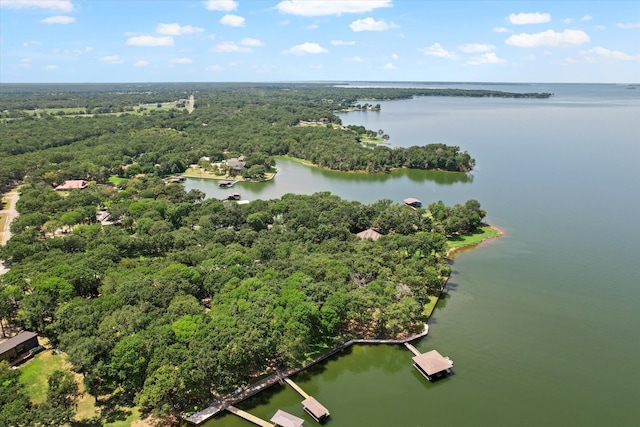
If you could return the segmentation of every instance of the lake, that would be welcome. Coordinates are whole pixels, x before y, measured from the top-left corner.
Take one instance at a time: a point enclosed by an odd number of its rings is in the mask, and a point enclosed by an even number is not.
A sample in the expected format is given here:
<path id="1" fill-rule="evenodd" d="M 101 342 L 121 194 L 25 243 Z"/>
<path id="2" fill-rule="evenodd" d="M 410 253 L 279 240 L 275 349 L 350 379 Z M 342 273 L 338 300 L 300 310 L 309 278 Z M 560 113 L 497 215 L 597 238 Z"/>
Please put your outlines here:
<path id="1" fill-rule="evenodd" d="M 422 351 L 434 349 L 454 360 L 454 376 L 429 384 L 412 366 L 411 353 L 401 346 L 359 346 L 293 379 L 331 411 L 330 426 L 451 426 L 474 425 L 640 426 L 640 271 L 638 267 L 640 231 L 637 218 L 640 211 L 640 90 L 627 89 L 626 85 L 506 85 L 412 83 L 378 85 L 480 88 L 519 92 L 553 92 L 551 99 L 448 98 L 430 97 L 381 102 L 382 112 L 354 112 L 341 115 L 344 124 L 357 124 L 390 134 L 390 146 L 408 146 L 439 142 L 459 146 L 476 158 L 477 168 L 469 175 L 442 172 L 400 171 L 379 175 L 349 174 L 321 170 L 283 159 L 277 161 L 279 172 L 273 182 L 237 185 L 233 189 L 249 200 L 277 198 L 284 194 L 329 191 L 344 198 L 370 202 L 384 197 L 398 202 L 413 196 L 427 204 L 440 200 L 449 205 L 476 198 L 488 212 L 487 221 L 503 229 L 505 236 L 455 256 L 447 297 L 441 301 L 430 321 L 430 336 L 413 344 Z M 288 386 L 278 386 L 239 406 L 267 420 L 280 408 L 306 420 L 305 425 L 316 425 L 302 409 L 300 396 Z M 222 197 L 230 191 L 218 189 L 216 182 L 188 178 L 185 189 L 199 188 L 210 197 Z M 249 426 L 248 422 L 229 414 L 209 421 L 206 426 Z"/>

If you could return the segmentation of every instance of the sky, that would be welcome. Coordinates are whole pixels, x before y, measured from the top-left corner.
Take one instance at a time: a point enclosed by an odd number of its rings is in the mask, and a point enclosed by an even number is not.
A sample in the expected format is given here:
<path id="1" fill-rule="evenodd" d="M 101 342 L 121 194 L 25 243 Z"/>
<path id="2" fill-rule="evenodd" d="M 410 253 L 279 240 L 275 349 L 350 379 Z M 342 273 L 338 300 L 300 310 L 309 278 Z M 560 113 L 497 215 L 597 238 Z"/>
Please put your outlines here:
<path id="1" fill-rule="evenodd" d="M 640 83 L 640 0 L 608 1 L 528 1 L 308 0 L 0 0 L 0 82 L 255 82 L 308 81 L 400 81 L 594 83 Z"/>

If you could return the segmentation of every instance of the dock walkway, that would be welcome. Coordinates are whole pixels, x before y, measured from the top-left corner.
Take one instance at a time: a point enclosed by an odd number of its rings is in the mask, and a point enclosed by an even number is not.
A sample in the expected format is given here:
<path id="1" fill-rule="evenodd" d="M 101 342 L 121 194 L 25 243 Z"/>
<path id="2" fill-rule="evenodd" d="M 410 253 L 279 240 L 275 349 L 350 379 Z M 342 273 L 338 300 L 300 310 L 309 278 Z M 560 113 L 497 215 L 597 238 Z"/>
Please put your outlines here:
<path id="1" fill-rule="evenodd" d="M 284 378 L 284 381 L 297 391 L 298 393 L 306 399 L 308 399 L 310 396 L 301 388 L 290 379 L 288 378 Z"/>
<path id="2" fill-rule="evenodd" d="M 251 422 L 257 425 L 264 427 L 275 427 L 275 425 L 251 414 L 235 407 L 236 406 L 229 405 L 226 409 L 230 412 Z"/>
<path id="3" fill-rule="evenodd" d="M 408 343 L 404 343 L 404 344 L 410 351 L 414 353 L 415 356 L 420 356 L 421 354 L 413 345 L 407 342 Z"/>
<path id="4" fill-rule="evenodd" d="M 421 332 L 403 339 L 354 339 L 349 341 L 310 361 L 299 367 L 277 372 L 261 380 L 246 387 L 239 392 L 224 396 L 221 396 L 210 406 L 183 419 L 193 425 L 198 425 L 222 412 L 230 406 L 238 403 L 282 381 L 287 377 L 292 376 L 343 351 L 351 346 L 356 344 L 367 345 L 385 345 L 404 344 L 427 335 L 429 331 L 428 325 L 425 323 L 424 328 Z"/>

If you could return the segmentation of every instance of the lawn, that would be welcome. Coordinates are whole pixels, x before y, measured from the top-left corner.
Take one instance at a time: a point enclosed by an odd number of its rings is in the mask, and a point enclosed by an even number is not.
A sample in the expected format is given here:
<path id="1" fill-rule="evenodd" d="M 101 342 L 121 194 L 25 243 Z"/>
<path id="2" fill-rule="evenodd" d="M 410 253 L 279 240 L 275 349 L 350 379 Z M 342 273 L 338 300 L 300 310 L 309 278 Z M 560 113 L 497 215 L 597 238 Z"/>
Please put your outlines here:
<path id="1" fill-rule="evenodd" d="M 108 180 L 108 182 L 113 184 L 116 185 L 127 180 L 126 178 L 119 177 L 116 175 L 111 175 Z"/>
<path id="2" fill-rule="evenodd" d="M 86 392 L 79 399 L 75 420 L 72 424 L 73 427 L 95 427 L 99 426 L 112 427 L 126 427 L 134 425 L 142 427 L 148 425 L 141 418 L 138 408 L 128 405 L 117 392 L 109 396 L 102 396 L 97 404 L 94 398 Z M 46 400 L 47 386 L 47 377 L 56 370 L 70 370 L 70 366 L 65 353 L 56 354 L 51 350 L 45 350 L 19 367 L 21 373 L 20 382 L 24 384 L 26 391 L 33 403 L 40 404 Z M 85 391 L 81 375 L 75 374 L 81 392 Z"/>
<path id="3" fill-rule="evenodd" d="M 465 235 L 458 235 L 448 239 L 447 244 L 448 253 L 451 253 L 462 248 L 472 247 L 487 239 L 498 237 L 502 235 L 502 233 L 498 228 L 488 225 L 480 227 L 479 231 Z"/>

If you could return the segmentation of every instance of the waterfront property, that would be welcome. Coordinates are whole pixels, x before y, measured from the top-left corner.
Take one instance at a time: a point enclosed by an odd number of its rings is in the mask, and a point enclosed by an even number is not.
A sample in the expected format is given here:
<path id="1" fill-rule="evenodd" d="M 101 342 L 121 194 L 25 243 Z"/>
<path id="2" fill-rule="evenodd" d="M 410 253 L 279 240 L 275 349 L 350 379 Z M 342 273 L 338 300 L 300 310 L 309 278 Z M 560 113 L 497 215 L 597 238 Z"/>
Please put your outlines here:
<path id="1" fill-rule="evenodd" d="M 437 350 L 430 350 L 432 351 L 417 355 L 412 358 L 414 362 L 414 367 L 426 377 L 430 381 L 441 378 L 450 374 L 454 363 L 447 357 L 442 356 Z"/>
<path id="2" fill-rule="evenodd" d="M 422 207 L 422 202 L 419 200 L 415 198 L 405 198 L 403 202 L 407 205 L 414 208 L 418 208 Z"/>
<path id="3" fill-rule="evenodd" d="M 301 427 L 305 421 L 300 418 L 279 409 L 270 420 L 274 424 L 279 427 Z"/>
<path id="4" fill-rule="evenodd" d="M 34 354 L 36 349 L 39 347 L 38 337 L 36 333 L 25 331 L 4 342 L 0 343 L 0 360 L 5 360 L 13 365 L 18 363 Z"/>

